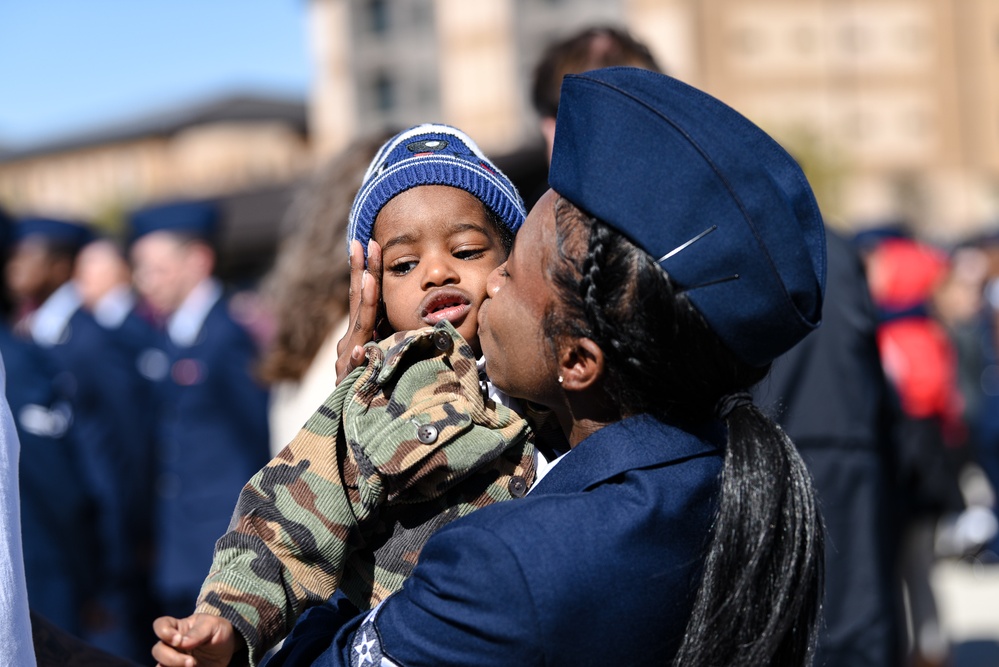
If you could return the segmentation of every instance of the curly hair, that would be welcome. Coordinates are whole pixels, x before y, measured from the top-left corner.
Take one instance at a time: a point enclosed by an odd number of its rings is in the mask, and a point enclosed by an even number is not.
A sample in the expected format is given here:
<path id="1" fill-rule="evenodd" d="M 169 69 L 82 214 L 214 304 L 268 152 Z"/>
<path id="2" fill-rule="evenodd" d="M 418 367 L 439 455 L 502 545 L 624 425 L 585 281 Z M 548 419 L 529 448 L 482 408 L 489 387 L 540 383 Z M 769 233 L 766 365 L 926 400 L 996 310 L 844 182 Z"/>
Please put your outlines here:
<path id="1" fill-rule="evenodd" d="M 274 268 L 262 281 L 261 291 L 276 320 L 276 329 L 273 340 L 261 363 L 260 374 L 266 381 L 300 380 L 333 328 L 347 314 L 350 273 L 344 243 L 350 207 L 370 161 L 380 147 L 392 134 L 387 132 L 357 140 L 319 169 L 297 191 L 282 223 L 289 234 L 282 243 Z"/>

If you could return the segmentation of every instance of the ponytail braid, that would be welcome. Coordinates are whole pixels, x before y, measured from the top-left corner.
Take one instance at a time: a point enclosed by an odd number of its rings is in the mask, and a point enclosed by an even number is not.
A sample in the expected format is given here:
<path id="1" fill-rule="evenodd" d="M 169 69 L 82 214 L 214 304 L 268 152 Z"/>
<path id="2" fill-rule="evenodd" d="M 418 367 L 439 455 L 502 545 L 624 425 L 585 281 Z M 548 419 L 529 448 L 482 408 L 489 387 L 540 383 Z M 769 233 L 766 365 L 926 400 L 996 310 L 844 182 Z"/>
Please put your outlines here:
<path id="1" fill-rule="evenodd" d="M 734 408 L 727 418 L 728 436 L 722 475 L 722 487 L 712 537 L 705 562 L 704 573 L 684 639 L 673 665 L 684 667 L 786 665 L 810 665 L 822 591 L 823 545 L 821 523 L 811 487 L 811 478 L 793 444 L 783 431 L 754 405 L 746 404 Z"/>

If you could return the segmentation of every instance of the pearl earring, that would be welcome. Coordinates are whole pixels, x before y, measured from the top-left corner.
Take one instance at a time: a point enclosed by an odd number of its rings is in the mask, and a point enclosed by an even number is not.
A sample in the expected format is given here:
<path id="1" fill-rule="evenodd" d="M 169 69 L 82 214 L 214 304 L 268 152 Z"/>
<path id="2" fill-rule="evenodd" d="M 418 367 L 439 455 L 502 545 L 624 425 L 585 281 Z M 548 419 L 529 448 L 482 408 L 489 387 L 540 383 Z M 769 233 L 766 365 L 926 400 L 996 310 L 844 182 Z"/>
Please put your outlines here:
<path id="1" fill-rule="evenodd" d="M 558 377 L 558 383 L 561 384 L 563 383 L 563 377 L 564 376 L 560 375 Z"/>

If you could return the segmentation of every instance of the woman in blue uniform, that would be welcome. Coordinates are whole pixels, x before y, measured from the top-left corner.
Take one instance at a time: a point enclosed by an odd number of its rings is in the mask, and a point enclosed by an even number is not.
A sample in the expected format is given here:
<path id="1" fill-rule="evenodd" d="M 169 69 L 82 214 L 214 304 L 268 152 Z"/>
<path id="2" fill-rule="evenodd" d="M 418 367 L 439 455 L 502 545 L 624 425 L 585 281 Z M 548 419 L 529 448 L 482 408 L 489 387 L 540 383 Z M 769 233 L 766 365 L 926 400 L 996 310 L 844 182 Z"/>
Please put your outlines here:
<path id="1" fill-rule="evenodd" d="M 489 378 L 506 392 L 552 409 L 572 447 L 523 498 L 492 505 L 448 525 L 429 539 L 405 587 L 371 612 L 347 622 L 315 664 L 405 666 L 480 665 L 808 665 L 821 596 L 822 530 L 806 470 L 789 439 L 754 406 L 747 390 L 766 374 L 770 362 L 818 326 L 825 273 L 824 228 L 811 190 L 797 165 L 770 137 L 722 103 L 667 76 L 626 67 L 565 77 L 547 192 L 530 213 L 506 262 L 493 273 L 478 323 Z"/>

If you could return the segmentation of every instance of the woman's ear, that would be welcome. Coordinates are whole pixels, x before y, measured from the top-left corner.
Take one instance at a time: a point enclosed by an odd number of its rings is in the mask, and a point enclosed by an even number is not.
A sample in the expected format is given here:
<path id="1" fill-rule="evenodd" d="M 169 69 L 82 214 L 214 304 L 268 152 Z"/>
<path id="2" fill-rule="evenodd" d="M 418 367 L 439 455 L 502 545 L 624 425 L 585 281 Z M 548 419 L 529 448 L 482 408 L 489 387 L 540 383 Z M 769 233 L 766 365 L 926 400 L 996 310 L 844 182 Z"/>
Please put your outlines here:
<path id="1" fill-rule="evenodd" d="M 604 372 L 605 357 L 601 348 L 592 340 L 586 337 L 573 339 L 562 347 L 559 358 L 559 369 L 560 382 L 564 390 L 573 391 L 584 391 L 593 387 L 601 380 Z"/>

